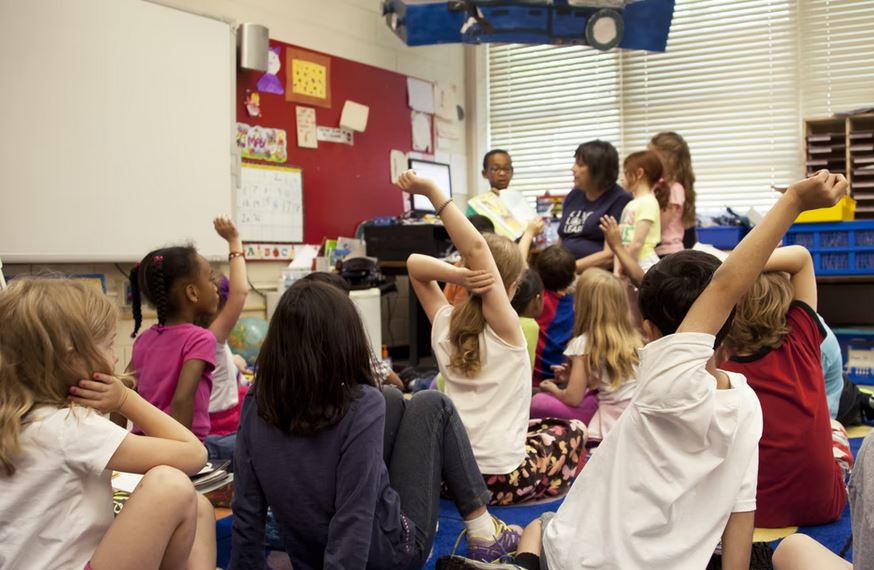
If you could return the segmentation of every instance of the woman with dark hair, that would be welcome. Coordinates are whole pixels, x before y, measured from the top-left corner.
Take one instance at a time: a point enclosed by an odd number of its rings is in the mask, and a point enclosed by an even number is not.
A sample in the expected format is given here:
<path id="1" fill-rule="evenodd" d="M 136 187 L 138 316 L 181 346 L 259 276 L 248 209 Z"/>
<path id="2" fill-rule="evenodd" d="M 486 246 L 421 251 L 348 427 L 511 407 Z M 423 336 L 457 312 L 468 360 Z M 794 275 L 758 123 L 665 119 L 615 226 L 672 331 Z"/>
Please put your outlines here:
<path id="1" fill-rule="evenodd" d="M 597 140 L 582 144 L 577 148 L 573 167 L 574 187 L 563 202 L 562 217 L 558 232 L 562 245 L 573 253 L 577 259 L 576 270 L 578 274 L 591 267 L 610 267 L 613 259 L 612 252 L 604 247 L 604 237 L 599 227 L 599 219 L 606 214 L 620 220 L 623 209 L 632 197 L 617 184 L 619 162 L 617 150 L 608 142 Z"/>
<path id="2" fill-rule="evenodd" d="M 491 497 L 475 462 L 468 437 L 452 402 L 440 392 L 424 391 L 407 402 L 396 388 L 377 389 L 374 382 L 369 344 L 357 311 L 349 297 L 335 285 L 302 279 L 286 291 L 279 302 L 257 361 L 257 376 L 244 402 L 236 444 L 232 569 L 264 568 L 265 525 L 268 506 L 272 509 L 293 568 L 394 569 L 421 568 L 429 556 L 437 524 L 441 480 L 445 482 L 466 525 L 469 557 L 490 561 L 516 549 L 520 532 L 491 517 L 485 506 Z"/>

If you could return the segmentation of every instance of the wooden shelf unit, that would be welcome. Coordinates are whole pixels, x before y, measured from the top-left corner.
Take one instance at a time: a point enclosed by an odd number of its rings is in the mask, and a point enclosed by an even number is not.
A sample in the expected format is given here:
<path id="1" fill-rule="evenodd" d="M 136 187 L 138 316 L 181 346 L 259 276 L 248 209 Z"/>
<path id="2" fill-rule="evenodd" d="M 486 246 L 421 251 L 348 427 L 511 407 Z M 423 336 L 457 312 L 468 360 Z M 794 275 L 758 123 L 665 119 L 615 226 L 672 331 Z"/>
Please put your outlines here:
<path id="1" fill-rule="evenodd" d="M 823 168 L 844 174 L 849 179 L 852 196 L 857 200 L 856 219 L 874 219 L 874 113 L 861 115 L 805 120 L 805 152 L 807 173 L 811 174 Z"/>

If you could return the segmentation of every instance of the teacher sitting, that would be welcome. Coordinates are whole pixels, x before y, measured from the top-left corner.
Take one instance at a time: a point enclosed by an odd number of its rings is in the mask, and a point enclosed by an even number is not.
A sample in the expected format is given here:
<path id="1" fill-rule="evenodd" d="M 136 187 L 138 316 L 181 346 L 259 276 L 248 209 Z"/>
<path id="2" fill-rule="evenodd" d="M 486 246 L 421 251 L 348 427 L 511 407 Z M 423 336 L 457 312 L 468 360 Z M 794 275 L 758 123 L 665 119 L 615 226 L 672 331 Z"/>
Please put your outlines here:
<path id="1" fill-rule="evenodd" d="M 599 221 L 602 216 L 609 215 L 619 220 L 625 205 L 633 198 L 617 184 L 619 165 L 618 153 L 610 143 L 598 139 L 580 145 L 575 152 L 575 162 L 572 168 L 574 187 L 565 198 L 562 209 L 562 217 L 558 232 L 562 245 L 576 256 L 576 270 L 578 274 L 591 267 L 611 268 L 614 254 L 604 248 L 604 237 L 599 227 Z"/>

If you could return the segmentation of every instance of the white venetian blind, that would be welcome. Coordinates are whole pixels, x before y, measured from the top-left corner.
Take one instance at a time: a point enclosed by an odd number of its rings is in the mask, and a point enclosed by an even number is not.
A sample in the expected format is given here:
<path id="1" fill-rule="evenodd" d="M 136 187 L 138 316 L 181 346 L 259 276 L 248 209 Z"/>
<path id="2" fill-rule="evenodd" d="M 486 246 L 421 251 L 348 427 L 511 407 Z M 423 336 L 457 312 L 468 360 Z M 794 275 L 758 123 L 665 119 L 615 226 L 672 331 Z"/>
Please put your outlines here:
<path id="1" fill-rule="evenodd" d="M 602 53 L 588 47 L 576 46 L 558 47 L 552 46 L 490 45 L 488 51 L 488 102 L 489 144 L 491 148 L 503 148 L 511 152 L 515 169 L 512 187 L 530 197 L 539 195 L 548 190 L 552 193 L 564 193 L 570 190 L 573 184 L 570 172 L 576 148 L 580 143 L 597 138 L 618 143 L 620 126 L 618 51 Z"/>
<path id="2" fill-rule="evenodd" d="M 802 108 L 805 117 L 827 116 L 837 112 L 845 112 L 865 106 L 874 106 L 874 0 L 807 0 L 800 2 L 800 29 Z"/>
<path id="3" fill-rule="evenodd" d="M 680 133 L 689 143 L 697 181 L 695 186 L 698 208 L 730 206 L 746 211 L 749 206 L 768 208 L 777 197 L 769 186 L 786 184 L 796 177 L 801 168 L 800 141 L 801 118 L 798 111 L 796 85 L 796 27 L 793 0 L 677 0 L 666 54 L 629 51 L 622 53 L 622 151 L 626 153 L 644 148 L 651 137 L 659 131 L 670 130 Z"/>

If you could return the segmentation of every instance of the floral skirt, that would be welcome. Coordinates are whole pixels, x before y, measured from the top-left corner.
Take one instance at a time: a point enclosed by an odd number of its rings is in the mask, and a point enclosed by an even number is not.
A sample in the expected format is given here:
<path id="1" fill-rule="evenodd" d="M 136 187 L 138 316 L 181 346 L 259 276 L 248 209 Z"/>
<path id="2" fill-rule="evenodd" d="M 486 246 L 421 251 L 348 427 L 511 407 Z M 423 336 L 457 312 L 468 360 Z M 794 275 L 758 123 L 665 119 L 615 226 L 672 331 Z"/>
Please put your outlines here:
<path id="1" fill-rule="evenodd" d="M 509 474 L 482 474 L 487 486 L 492 493 L 491 505 L 505 505 L 522 503 L 565 494 L 585 464 L 587 432 L 585 424 L 578 420 L 546 419 L 530 419 L 526 441 L 526 455 L 519 467 Z"/>

